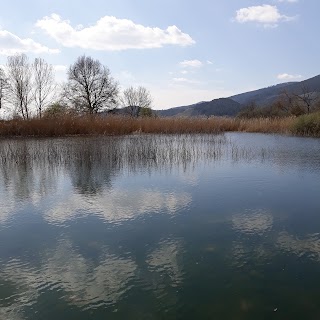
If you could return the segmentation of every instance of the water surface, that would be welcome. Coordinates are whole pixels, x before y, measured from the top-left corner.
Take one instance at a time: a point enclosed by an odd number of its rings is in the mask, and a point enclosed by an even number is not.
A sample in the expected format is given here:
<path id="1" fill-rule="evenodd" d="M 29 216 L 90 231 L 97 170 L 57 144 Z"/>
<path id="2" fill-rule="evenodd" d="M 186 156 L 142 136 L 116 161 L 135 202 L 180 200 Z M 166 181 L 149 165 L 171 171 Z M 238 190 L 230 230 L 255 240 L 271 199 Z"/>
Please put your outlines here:
<path id="1" fill-rule="evenodd" d="M 231 133 L 221 136 L 151 136 L 10 140 L 0 140 L 0 319 L 53 319 L 298 319 L 320 319 L 319 267 L 320 261 L 320 140 L 268 135 Z"/>

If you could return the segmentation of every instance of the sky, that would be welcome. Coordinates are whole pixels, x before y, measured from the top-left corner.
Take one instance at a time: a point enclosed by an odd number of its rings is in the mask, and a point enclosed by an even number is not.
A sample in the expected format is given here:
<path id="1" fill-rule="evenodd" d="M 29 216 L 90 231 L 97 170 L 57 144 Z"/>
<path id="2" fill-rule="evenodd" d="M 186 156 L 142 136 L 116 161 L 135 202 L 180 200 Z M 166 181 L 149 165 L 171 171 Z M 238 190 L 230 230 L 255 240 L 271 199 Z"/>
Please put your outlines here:
<path id="1" fill-rule="evenodd" d="M 319 74 L 319 62 L 320 42 L 317 37 L 320 26 L 319 14 L 320 10 L 320 0 L 229 0 L 225 1 L 209 0 L 93 0 L 88 1 L 76 0 L 13 0 L 7 1 L 1 0 L 0 23 L 0 65 L 6 65 L 7 56 L 17 53 L 26 53 L 30 59 L 41 57 L 54 66 L 57 81 L 65 81 L 67 68 L 80 56 L 84 54 L 98 60 L 109 68 L 112 75 L 124 89 L 130 86 L 144 86 L 151 92 L 154 109 L 164 109 L 232 95 L 288 81 L 299 81 Z"/>

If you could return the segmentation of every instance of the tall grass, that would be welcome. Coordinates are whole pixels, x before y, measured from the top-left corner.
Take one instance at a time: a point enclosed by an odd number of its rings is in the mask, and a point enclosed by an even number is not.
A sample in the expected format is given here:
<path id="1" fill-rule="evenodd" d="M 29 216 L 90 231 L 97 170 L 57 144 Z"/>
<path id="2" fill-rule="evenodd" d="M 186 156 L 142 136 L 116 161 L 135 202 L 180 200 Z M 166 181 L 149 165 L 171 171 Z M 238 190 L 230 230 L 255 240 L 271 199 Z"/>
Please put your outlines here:
<path id="1" fill-rule="evenodd" d="M 218 133 L 230 131 L 273 133 L 290 133 L 295 118 L 263 119 L 243 119 L 218 117 L 206 118 L 136 118 L 113 116 L 104 117 L 98 116 L 85 116 L 79 117 L 67 115 L 63 117 L 38 119 L 22 120 L 18 119 L 5 121 L 0 121 L 0 136 L 4 137 L 13 136 L 29 136 L 48 137 L 78 135 L 125 135 L 137 133 L 166 134 L 214 133 Z"/>

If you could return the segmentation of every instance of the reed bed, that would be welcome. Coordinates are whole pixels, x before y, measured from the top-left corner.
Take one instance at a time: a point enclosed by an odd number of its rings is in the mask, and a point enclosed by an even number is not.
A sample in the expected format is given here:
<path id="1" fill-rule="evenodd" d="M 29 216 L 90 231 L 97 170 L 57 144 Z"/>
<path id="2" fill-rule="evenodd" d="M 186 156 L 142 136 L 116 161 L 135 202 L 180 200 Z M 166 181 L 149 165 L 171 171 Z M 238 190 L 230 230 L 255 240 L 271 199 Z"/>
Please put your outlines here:
<path id="1" fill-rule="evenodd" d="M 194 134 L 192 133 L 212 134 L 232 131 L 249 132 L 276 133 L 285 134 L 290 133 L 295 119 L 291 118 L 261 119 L 244 119 L 217 117 L 205 118 L 137 118 L 114 116 L 103 117 L 101 116 L 71 116 L 67 115 L 59 118 L 50 118 L 23 120 L 18 119 L 5 121 L 0 121 L 0 136 L 5 137 L 15 137 L 19 136 L 24 137 L 28 136 L 41 137 L 58 137 L 74 135 L 125 135 L 141 133 L 154 134 Z"/>

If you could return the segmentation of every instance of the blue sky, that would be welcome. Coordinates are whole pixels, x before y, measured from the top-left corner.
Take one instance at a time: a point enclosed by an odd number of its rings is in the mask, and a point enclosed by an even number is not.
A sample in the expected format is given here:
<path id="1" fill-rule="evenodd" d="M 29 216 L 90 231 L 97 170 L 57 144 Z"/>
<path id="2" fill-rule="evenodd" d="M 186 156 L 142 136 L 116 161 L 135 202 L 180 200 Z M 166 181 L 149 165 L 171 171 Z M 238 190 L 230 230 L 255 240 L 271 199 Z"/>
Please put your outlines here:
<path id="1" fill-rule="evenodd" d="M 89 1 L 35 0 L 23 1 L 2 1 L 0 15 L 0 64 L 5 65 L 7 56 L 16 52 L 24 52 L 32 59 L 38 56 L 42 57 L 55 66 L 57 81 L 65 80 L 66 69 L 80 55 L 85 54 L 97 59 L 109 67 L 113 76 L 124 87 L 142 85 L 149 89 L 154 99 L 154 108 L 160 109 L 214 99 L 283 82 L 305 79 L 319 74 L 319 61 L 320 43 L 317 38 L 317 32 L 320 28 L 320 0 L 268 0 L 260 1 L 230 0 L 226 1 L 204 0 L 193 1 L 179 0 L 93 0 Z"/>

